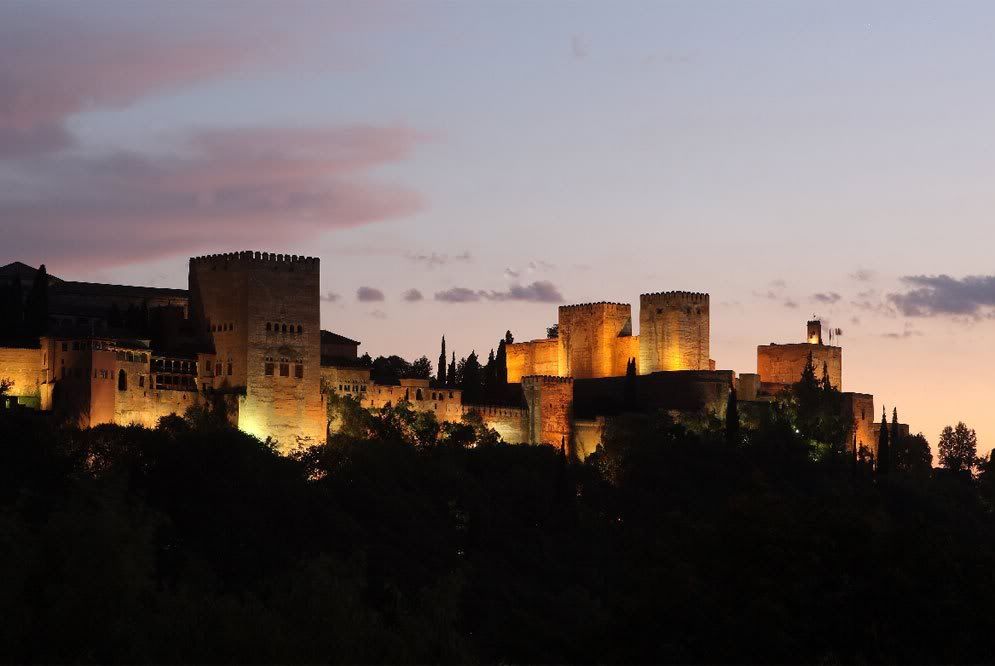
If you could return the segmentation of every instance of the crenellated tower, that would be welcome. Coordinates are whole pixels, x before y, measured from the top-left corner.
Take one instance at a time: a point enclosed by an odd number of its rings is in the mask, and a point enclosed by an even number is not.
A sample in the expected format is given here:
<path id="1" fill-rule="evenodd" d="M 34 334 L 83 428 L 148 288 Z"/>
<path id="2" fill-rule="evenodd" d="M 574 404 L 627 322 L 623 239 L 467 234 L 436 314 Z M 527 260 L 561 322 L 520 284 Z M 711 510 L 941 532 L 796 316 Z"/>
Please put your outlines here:
<path id="1" fill-rule="evenodd" d="M 244 393 L 239 408 L 239 428 L 263 438 L 274 437 L 285 451 L 300 441 L 324 442 L 325 418 L 320 386 L 319 259 L 313 257 L 246 251 L 190 258 L 189 275 L 191 317 L 200 334 L 212 343 L 214 351 L 212 379 L 214 389 Z"/>
<path id="2" fill-rule="evenodd" d="M 623 374 L 630 350 L 629 342 L 632 338 L 631 308 L 629 304 L 606 302 L 559 306 L 558 311 L 559 359 L 558 366 L 560 375 L 581 378 L 609 377 Z"/>
<path id="3" fill-rule="evenodd" d="M 640 294 L 639 373 L 644 374 L 661 371 L 690 370 L 710 370 L 710 328 L 709 295 L 705 293 L 678 291 Z"/>

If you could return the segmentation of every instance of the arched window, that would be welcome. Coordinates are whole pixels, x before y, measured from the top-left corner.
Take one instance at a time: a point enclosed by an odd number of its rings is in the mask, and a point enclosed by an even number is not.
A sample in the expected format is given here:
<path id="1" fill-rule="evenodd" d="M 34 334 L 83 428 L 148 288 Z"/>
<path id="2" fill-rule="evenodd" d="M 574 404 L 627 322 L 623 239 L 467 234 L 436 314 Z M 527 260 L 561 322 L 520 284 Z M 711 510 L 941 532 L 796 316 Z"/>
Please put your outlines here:
<path id="1" fill-rule="evenodd" d="M 120 369 L 118 377 L 118 391 L 127 391 L 127 376 L 124 370 Z"/>
<path id="2" fill-rule="evenodd" d="M 303 334 L 302 333 L 302 326 L 298 324 L 296 332 L 299 335 Z"/>
<path id="3" fill-rule="evenodd" d="M 416 390 L 416 400 L 418 401 L 422 401 L 423 399 L 423 395 L 421 390 L 420 388 Z"/>
<path id="4" fill-rule="evenodd" d="M 267 322 L 266 325 L 266 331 L 269 332 L 272 330 L 272 324 L 269 322 Z"/>
<path id="5" fill-rule="evenodd" d="M 287 328 L 286 324 L 283 324 L 282 327 L 282 333 L 286 334 L 287 332 Z"/>

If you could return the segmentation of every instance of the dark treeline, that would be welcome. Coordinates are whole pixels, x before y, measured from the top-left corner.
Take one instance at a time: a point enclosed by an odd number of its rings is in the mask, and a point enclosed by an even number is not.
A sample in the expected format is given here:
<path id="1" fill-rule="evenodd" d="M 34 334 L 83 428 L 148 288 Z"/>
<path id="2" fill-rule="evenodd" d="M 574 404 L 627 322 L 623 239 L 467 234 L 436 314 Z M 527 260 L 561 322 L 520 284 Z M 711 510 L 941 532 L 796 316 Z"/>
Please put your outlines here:
<path id="1" fill-rule="evenodd" d="M 434 369 L 431 361 L 425 355 L 410 363 L 400 356 L 379 356 L 374 359 L 366 353 L 356 361 L 359 365 L 370 368 L 372 381 L 383 384 L 397 384 L 402 378 L 429 379 L 434 388 L 459 388 L 462 392 L 463 403 L 472 405 L 521 403 L 520 395 L 507 386 L 506 345 L 513 342 L 513 335 L 508 331 L 498 344 L 496 350 L 492 349 L 483 363 L 475 350 L 457 360 L 455 352 L 447 357 L 446 338 L 442 338 L 439 360 Z"/>
<path id="2" fill-rule="evenodd" d="M 764 412 L 729 409 L 726 418 L 679 422 L 663 413 L 632 413 L 614 418 L 600 450 L 581 464 L 550 447 L 501 444 L 478 420 L 443 425 L 403 404 L 372 415 L 344 399 L 343 430 L 327 444 L 285 458 L 206 411 L 164 419 L 155 430 L 103 426 L 85 431 L 59 427 L 41 414 L 24 410 L 0 410 L 0 660 L 18 662 L 880 662 L 991 662 L 995 657 L 995 525 L 992 513 L 995 477 L 971 454 L 972 432 L 945 432 L 944 471 L 929 468 L 928 450 L 893 442 L 889 474 L 878 474 L 843 448 L 833 390 L 808 381 Z"/>

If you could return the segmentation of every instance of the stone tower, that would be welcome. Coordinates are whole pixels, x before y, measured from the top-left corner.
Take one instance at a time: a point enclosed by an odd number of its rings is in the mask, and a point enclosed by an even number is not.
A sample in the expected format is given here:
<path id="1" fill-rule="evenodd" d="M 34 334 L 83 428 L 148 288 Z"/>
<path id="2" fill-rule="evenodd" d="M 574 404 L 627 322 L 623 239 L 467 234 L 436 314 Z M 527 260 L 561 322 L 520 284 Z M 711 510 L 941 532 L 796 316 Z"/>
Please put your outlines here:
<path id="1" fill-rule="evenodd" d="M 641 294 L 640 301 L 639 372 L 645 374 L 660 371 L 691 370 L 710 370 L 710 332 L 709 295 L 704 293 L 675 291 L 658 293 Z"/>
<path id="2" fill-rule="evenodd" d="M 822 332 L 822 327 L 821 320 L 815 319 L 817 320 L 811 320 L 807 322 L 807 342 L 811 344 L 823 345 Z"/>
<path id="3" fill-rule="evenodd" d="M 191 258 L 189 279 L 191 316 L 200 333 L 212 342 L 214 347 L 213 388 L 240 393 L 238 428 L 262 438 L 273 437 L 285 452 L 299 443 L 319 443 L 325 440 L 325 413 L 320 385 L 319 263 L 317 258 L 248 251 Z"/>
<path id="4" fill-rule="evenodd" d="M 624 375 L 625 364 L 628 360 L 628 341 L 631 337 L 631 305 L 619 303 L 599 302 L 583 304 L 559 306 L 558 313 L 559 359 L 558 363 L 559 375 L 577 378 L 597 378 Z"/>
<path id="5" fill-rule="evenodd" d="M 522 377 L 522 390 L 527 406 L 527 432 L 529 444 L 547 444 L 558 448 L 562 446 L 567 453 L 573 452 L 571 438 L 572 430 L 573 379 L 569 377 L 535 376 Z"/>

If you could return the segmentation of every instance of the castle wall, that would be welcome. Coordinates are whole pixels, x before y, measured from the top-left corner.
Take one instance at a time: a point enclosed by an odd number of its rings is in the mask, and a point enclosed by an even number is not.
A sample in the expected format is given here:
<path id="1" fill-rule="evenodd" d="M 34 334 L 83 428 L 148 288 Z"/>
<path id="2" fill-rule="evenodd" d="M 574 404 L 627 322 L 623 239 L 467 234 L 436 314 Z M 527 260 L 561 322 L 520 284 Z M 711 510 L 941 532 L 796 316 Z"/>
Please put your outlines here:
<path id="1" fill-rule="evenodd" d="M 31 349 L 0 347 L 0 379 L 7 379 L 12 380 L 13 384 L 9 390 L 8 395 L 31 400 L 36 400 L 40 398 L 40 385 L 42 378 L 42 358 L 43 352 L 41 348 Z"/>
<path id="2" fill-rule="evenodd" d="M 528 413 L 526 409 L 501 406 L 463 406 L 464 413 L 474 412 L 479 414 L 484 424 L 493 429 L 501 436 L 502 441 L 513 444 L 528 443 L 529 439 L 528 424 Z"/>
<path id="3" fill-rule="evenodd" d="M 528 442 L 535 444 L 546 444 L 559 448 L 563 445 L 568 452 L 572 452 L 572 411 L 574 380 L 568 377 L 530 376 L 522 379 L 522 388 L 528 409 Z"/>
<path id="4" fill-rule="evenodd" d="M 616 348 L 620 337 L 631 337 L 631 307 L 627 304 L 602 302 L 577 305 L 560 306 L 558 316 L 559 344 L 559 375 L 577 378 L 605 377 L 618 375 Z M 623 362 L 621 374 L 625 374 Z M 628 345 L 628 340 L 622 344 Z"/>
<path id="5" fill-rule="evenodd" d="M 639 373 L 646 374 L 662 371 L 693 370 L 710 370 L 710 307 L 708 294 L 688 292 L 664 292 L 640 295 Z"/>
<path id="6" fill-rule="evenodd" d="M 605 428 L 605 420 L 602 416 L 595 419 L 585 420 L 573 420 L 574 431 L 573 435 L 574 453 L 578 459 L 583 460 L 596 451 L 598 445 L 601 443 Z"/>
<path id="7" fill-rule="evenodd" d="M 637 376 L 635 380 L 636 408 L 643 410 L 674 410 L 689 413 L 712 413 L 720 417 L 724 416 L 730 390 L 734 380 L 734 372 L 727 370 L 715 371 L 683 371 L 661 372 Z M 578 380 L 574 382 L 574 413 L 580 418 L 590 419 L 600 415 L 607 415 L 625 411 L 629 406 L 623 404 L 626 378 L 621 377 Z"/>
<path id="8" fill-rule="evenodd" d="M 822 379 L 824 363 L 828 368 L 830 380 L 835 388 L 842 390 L 842 351 L 841 347 L 806 343 L 760 345 L 757 349 L 757 372 L 764 383 L 790 384 L 798 382 L 811 353 L 817 379 Z"/>
<path id="9" fill-rule="evenodd" d="M 541 339 L 520 343 L 514 343 L 506 346 L 507 378 L 508 383 L 519 383 L 524 376 L 533 375 L 539 375 L 560 376 L 559 349 L 560 341 L 557 337 L 552 339 Z"/>

